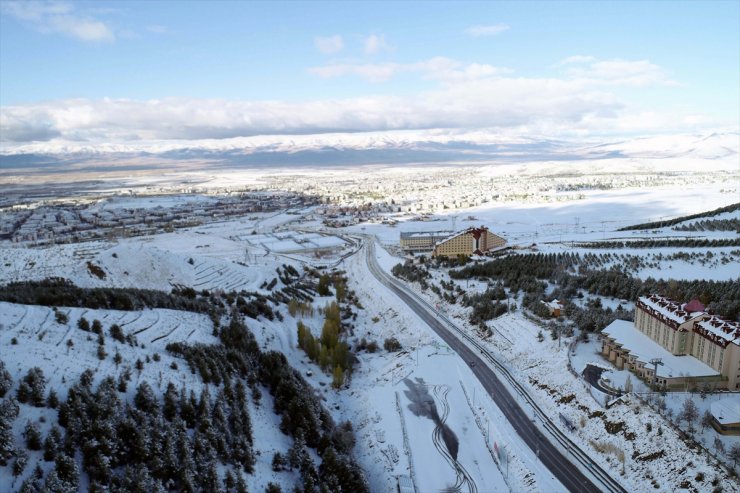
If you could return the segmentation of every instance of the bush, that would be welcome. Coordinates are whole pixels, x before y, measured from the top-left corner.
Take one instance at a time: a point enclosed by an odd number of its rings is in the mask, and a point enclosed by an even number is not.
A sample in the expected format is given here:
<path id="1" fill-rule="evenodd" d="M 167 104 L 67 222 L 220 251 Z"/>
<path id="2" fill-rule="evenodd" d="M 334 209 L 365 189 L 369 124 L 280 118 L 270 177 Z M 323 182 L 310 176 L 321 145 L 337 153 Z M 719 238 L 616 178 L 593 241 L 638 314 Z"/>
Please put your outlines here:
<path id="1" fill-rule="evenodd" d="M 116 340 L 121 343 L 125 343 L 125 336 L 122 329 L 121 328 L 118 324 L 113 324 L 110 328 L 110 335 Z"/>
<path id="2" fill-rule="evenodd" d="M 384 349 L 389 352 L 396 352 L 401 351 L 402 347 L 400 343 L 395 337 L 393 337 L 385 339 L 384 344 Z"/>
<path id="3" fill-rule="evenodd" d="M 55 319 L 57 323 L 61 325 L 65 325 L 69 322 L 69 318 L 67 314 L 58 310 L 55 309 Z"/>

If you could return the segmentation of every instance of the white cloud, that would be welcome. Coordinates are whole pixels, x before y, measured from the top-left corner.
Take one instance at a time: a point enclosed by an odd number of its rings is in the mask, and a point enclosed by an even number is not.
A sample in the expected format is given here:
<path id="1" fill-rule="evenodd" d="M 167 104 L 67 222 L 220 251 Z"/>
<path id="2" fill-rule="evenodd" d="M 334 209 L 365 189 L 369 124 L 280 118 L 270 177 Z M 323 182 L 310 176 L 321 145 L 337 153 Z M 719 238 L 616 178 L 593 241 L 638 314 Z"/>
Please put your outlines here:
<path id="1" fill-rule="evenodd" d="M 718 124 L 694 113 L 668 115 L 648 108 L 633 108 L 619 95 L 621 89 L 664 85 L 668 81 L 661 68 L 647 61 L 607 60 L 581 60 L 568 65 L 561 77 L 519 77 L 508 69 L 480 63 L 467 63 L 442 56 L 411 63 L 337 64 L 315 67 L 310 71 L 322 77 L 357 76 L 376 81 L 386 80 L 398 74 L 413 74 L 428 81 L 433 88 L 408 96 L 379 95 L 298 102 L 207 99 L 178 99 L 148 100 L 108 99 L 97 100 L 79 99 L 0 107 L 0 137 L 5 147 L 27 142 L 127 143 L 145 140 L 219 139 L 247 136 L 286 134 L 311 134 L 331 132 L 358 132 L 444 128 L 455 129 L 495 128 L 504 131 L 542 131 L 551 134 L 625 133 L 631 130 L 666 129 L 691 123 Z"/>
<path id="2" fill-rule="evenodd" d="M 481 37 L 498 35 L 499 34 L 510 29 L 509 25 L 502 23 L 498 23 L 493 25 L 475 25 L 470 27 L 465 30 L 466 34 L 467 34 L 473 37 Z"/>
<path id="3" fill-rule="evenodd" d="M 60 34 L 83 41 L 94 42 L 108 42 L 116 40 L 113 30 L 104 22 L 91 16 L 80 13 L 70 4 L 62 2 L 14 1 L 3 4 L 3 11 L 18 19 L 31 25 L 40 32 Z"/>
<path id="4" fill-rule="evenodd" d="M 364 39 L 364 52 L 369 55 L 373 55 L 385 51 L 391 51 L 393 50 L 392 46 L 387 43 L 384 36 L 380 35 L 372 34 Z"/>
<path id="5" fill-rule="evenodd" d="M 579 79 L 593 83 L 639 87 L 658 85 L 669 86 L 678 84 L 674 81 L 669 79 L 663 68 L 646 60 L 630 60 L 616 59 L 602 60 L 589 56 L 572 56 L 563 60 L 559 63 L 568 67 L 565 72 L 568 77 L 575 79 Z"/>
<path id="6" fill-rule="evenodd" d="M 560 65 L 577 64 L 587 63 L 592 62 L 596 60 L 596 58 L 592 56 L 574 55 L 564 59 L 559 62 Z"/>
<path id="7" fill-rule="evenodd" d="M 314 38 L 314 44 L 317 49 L 321 52 L 325 54 L 329 54 L 336 53 L 342 50 L 344 45 L 342 35 L 332 35 L 334 36 L 322 37 L 318 36 Z"/>
<path id="8" fill-rule="evenodd" d="M 444 57 L 436 57 L 418 62 L 404 64 L 392 62 L 378 63 L 334 63 L 322 66 L 309 68 L 309 72 L 324 78 L 330 78 L 351 75 L 362 77 L 372 82 L 379 82 L 386 81 L 401 73 L 420 73 L 424 78 L 444 81 L 463 80 L 494 76 L 511 73 L 510 69 L 484 64 L 472 63 L 468 64 Z"/>

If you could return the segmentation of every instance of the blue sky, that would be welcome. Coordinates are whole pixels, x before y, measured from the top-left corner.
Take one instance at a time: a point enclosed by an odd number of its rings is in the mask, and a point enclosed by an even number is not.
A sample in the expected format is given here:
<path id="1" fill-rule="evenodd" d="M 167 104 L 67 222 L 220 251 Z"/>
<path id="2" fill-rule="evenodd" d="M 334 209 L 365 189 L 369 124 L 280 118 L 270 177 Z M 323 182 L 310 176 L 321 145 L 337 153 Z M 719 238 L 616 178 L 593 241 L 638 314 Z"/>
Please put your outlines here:
<path id="1" fill-rule="evenodd" d="M 652 133 L 738 125 L 740 102 L 740 2 L 585 2 L 236 2 L 18 2 L 4 1 L 0 3 L 0 140 L 10 142 L 58 139 L 93 141 L 227 137 L 244 135 L 435 128 L 492 128 L 548 134 Z"/>

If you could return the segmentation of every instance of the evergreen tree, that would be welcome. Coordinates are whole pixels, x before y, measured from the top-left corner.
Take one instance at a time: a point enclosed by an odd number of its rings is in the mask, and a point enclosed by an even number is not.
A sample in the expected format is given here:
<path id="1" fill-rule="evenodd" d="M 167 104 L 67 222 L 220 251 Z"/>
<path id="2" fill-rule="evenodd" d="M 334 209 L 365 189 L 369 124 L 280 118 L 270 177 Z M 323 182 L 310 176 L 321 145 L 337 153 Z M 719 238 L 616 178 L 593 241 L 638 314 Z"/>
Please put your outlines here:
<path id="1" fill-rule="evenodd" d="M 52 409 L 56 409 L 59 403 L 58 397 L 56 392 L 54 389 L 50 389 L 49 393 L 48 394 L 46 402 L 47 406 L 48 407 Z"/>
<path id="2" fill-rule="evenodd" d="M 12 458 L 16 450 L 12 427 L 14 421 L 17 417 L 19 412 L 19 405 L 13 397 L 0 401 L 0 466 L 5 466 L 10 458 Z"/>
<path id="3" fill-rule="evenodd" d="M 62 443 L 62 436 L 60 428 L 54 424 L 47 435 L 43 446 L 44 452 L 43 457 L 45 461 L 54 461 Z"/>
<path id="4" fill-rule="evenodd" d="M 138 387 L 134 399 L 134 401 L 136 408 L 147 414 L 154 414 L 158 409 L 158 402 L 150 385 L 144 380 Z"/>
<path id="5" fill-rule="evenodd" d="M 43 407 L 45 404 L 45 380 L 42 369 L 35 367 L 30 369 L 20 382 L 17 394 L 18 401 L 22 403 L 29 403 L 37 407 Z"/>
<path id="6" fill-rule="evenodd" d="M 13 470 L 12 472 L 14 477 L 20 476 L 25 469 L 26 465 L 28 461 L 28 453 L 24 450 L 19 450 L 16 455 L 15 461 L 13 465 Z"/>
<path id="7" fill-rule="evenodd" d="M 175 385 L 170 382 L 167 387 L 166 391 L 164 395 L 163 406 L 163 415 L 168 421 L 172 421 L 178 412 L 178 394 Z"/>
<path id="8" fill-rule="evenodd" d="M 25 480 L 22 484 L 19 490 L 19 493 L 41 493 L 44 488 L 43 480 L 44 476 L 44 473 L 39 464 L 37 463 L 35 468 L 30 477 Z"/>
<path id="9" fill-rule="evenodd" d="M 4 362 L 0 359 L 0 398 L 4 398 L 6 394 L 11 388 L 13 384 L 12 376 L 7 370 Z"/>
<path id="10" fill-rule="evenodd" d="M 29 450 L 37 451 L 41 449 L 42 443 L 40 431 L 38 425 L 28 420 L 25 427 L 23 432 L 23 436 L 26 441 L 26 445 Z"/>

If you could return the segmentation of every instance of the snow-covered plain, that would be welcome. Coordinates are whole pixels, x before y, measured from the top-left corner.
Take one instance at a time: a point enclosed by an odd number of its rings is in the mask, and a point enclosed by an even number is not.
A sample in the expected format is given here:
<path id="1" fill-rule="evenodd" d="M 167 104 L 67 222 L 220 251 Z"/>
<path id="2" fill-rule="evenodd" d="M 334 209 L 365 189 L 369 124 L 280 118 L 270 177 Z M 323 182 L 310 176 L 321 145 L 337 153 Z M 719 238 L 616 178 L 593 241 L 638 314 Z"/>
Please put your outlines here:
<path id="1" fill-rule="evenodd" d="M 359 364 L 347 389 L 331 390 L 331 379 L 310 362 L 296 344 L 296 319 L 285 314 L 285 321 L 247 320 L 263 348 L 280 349 L 316 388 L 337 420 L 350 419 L 358 437 L 355 454 L 368 475 L 372 491 L 396 491 L 396 475 L 412 475 L 420 492 L 437 491 L 456 482 L 456 474 L 434 445 L 432 420 L 412 413 L 409 391 L 414 384 L 428 391 L 441 415 L 450 404 L 446 423 L 459 439 L 459 459 L 479 491 L 564 491 L 561 486 L 519 438 L 460 358 L 449 352 L 439 338 L 400 301 L 369 275 L 361 253 L 340 262 L 363 306 L 354 324 L 354 336 L 382 343 L 386 337 L 397 337 L 404 349 L 398 353 L 359 353 Z M 0 249 L 0 283 L 59 276 L 85 287 L 108 286 L 169 290 L 174 286 L 191 286 L 198 290 L 257 290 L 276 277 L 277 267 L 335 263 L 351 251 L 341 238 L 319 234 L 320 221 L 310 212 L 261 214 L 158 235 L 32 249 L 1 244 Z M 721 473 L 712 460 L 691 450 L 661 416 L 633 398 L 604 411 L 602 398 L 567 370 L 569 344 L 535 340 L 539 327 L 519 314 L 508 314 L 491 323 L 497 335 L 485 344 L 524 382 L 529 382 L 538 404 L 555 418 L 561 412 L 578 425 L 572 437 L 630 491 L 674 491 L 686 480 L 698 491 L 710 490 L 714 476 Z M 367 222 L 339 230 L 344 233 L 374 235 L 391 248 L 398 243 L 399 231 L 440 230 L 484 224 L 519 248 L 536 243 L 538 252 L 574 251 L 573 243 L 616 238 L 653 238 L 655 232 L 616 232 L 617 227 L 713 209 L 737 201 L 736 183 L 690 183 L 684 186 L 581 191 L 582 199 L 542 204 L 523 201 L 439 211 L 425 220 L 406 214 L 392 214 L 398 225 Z M 111 358 L 101 363 L 96 356 L 97 343 L 73 326 L 79 316 L 124 325 L 125 332 L 144 330 L 137 336 L 147 349 L 110 342 L 128 362 L 158 353 L 162 361 L 147 363 L 139 377 L 161 391 L 170 377 L 197 389 L 197 379 L 188 372 L 169 372 L 172 359 L 163 349 L 167 341 L 212 342 L 208 317 L 164 310 L 125 312 L 60 308 L 71 315 L 69 327 L 56 324 L 50 308 L 0 304 L 0 348 L 12 348 L 11 339 L 16 336 L 24 352 L 2 351 L 15 380 L 31 365 L 39 365 L 53 378 L 51 386 L 74 380 L 85 367 L 98 368 L 98 375 L 115 372 Z M 290 491 L 296 479 L 291 473 L 272 473 L 269 462 L 274 451 L 286 451 L 291 440 L 279 432 L 269 393 L 263 392 L 263 404 L 250 410 L 255 424 L 255 443 L 262 446 L 255 475 L 248 480 L 251 491 L 261 491 L 269 479 Z M 681 259 L 665 260 L 639 271 L 638 276 L 721 279 L 740 278 L 735 255 L 729 265 L 714 261 L 701 265 Z M 178 197 L 149 200 L 140 205 L 137 199 L 121 199 L 110 207 L 158 207 L 184 200 Z M 572 356 L 574 369 L 585 361 L 607 365 L 583 346 Z M 663 227 L 658 236 L 737 237 L 736 233 L 679 233 Z M 466 329 L 464 310 L 430 298 Z M 378 248 L 378 261 L 386 271 L 401 260 Z M 509 460 L 499 464 L 491 454 L 492 443 L 506 450 Z M 645 256 L 647 249 L 607 249 L 594 251 Z M 624 430 L 614 435 L 605 432 L 605 422 L 624 422 Z M 640 146 L 633 148 L 635 168 L 645 169 Z M 595 448 L 609 445 L 625 454 L 623 463 L 616 452 L 599 453 Z M 724 491 L 738 491 L 737 481 L 722 477 Z M 303 321 L 318 333 L 321 317 L 316 315 Z M 107 274 L 102 280 L 86 267 L 89 261 Z M 37 420 L 39 411 L 26 406 L 22 416 Z M 535 165 L 517 165 L 522 173 L 543 171 Z M 663 248 L 648 251 L 668 256 L 682 249 Z M 319 260 L 312 251 L 326 248 L 336 250 Z M 547 164 L 554 171 L 568 166 L 564 160 Z M 666 450 L 665 456 L 642 461 L 649 453 Z M 330 298 L 316 298 L 315 307 L 323 306 Z M 733 248 L 714 250 L 729 257 Z M 603 159 L 598 165 L 607 168 L 615 163 Z M 650 161 L 647 166 L 669 166 L 663 162 Z M 492 165 L 487 171 L 495 175 L 502 169 Z M 695 480 L 697 472 L 705 472 L 705 481 Z M 235 176 L 222 175 L 223 185 Z M 0 490 L 10 489 L 7 478 Z M 571 402 L 557 402 L 573 394 Z M 717 166 L 726 168 L 726 157 Z"/>

